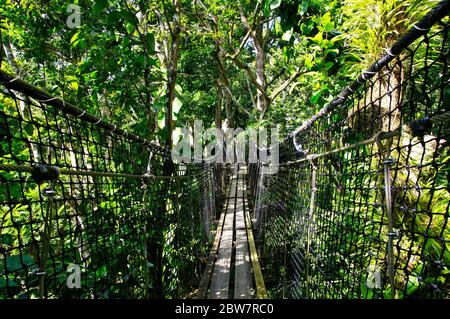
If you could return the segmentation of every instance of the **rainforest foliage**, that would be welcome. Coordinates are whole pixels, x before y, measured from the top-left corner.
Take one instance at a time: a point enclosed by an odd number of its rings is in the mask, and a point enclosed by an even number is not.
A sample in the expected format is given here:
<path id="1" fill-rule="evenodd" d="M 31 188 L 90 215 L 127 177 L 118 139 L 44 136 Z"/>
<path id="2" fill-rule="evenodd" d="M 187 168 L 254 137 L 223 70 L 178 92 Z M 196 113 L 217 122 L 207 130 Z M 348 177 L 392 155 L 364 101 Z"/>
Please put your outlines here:
<path id="1" fill-rule="evenodd" d="M 314 0 L 247 0 L 243 1 L 211 0 L 185 1 L 85 0 L 73 1 L 80 9 L 79 26 L 72 27 L 74 10 L 67 1 L 24 0 L 20 1 L 3 0 L 0 8 L 2 52 L 2 69 L 18 74 L 33 84 L 83 107 L 88 111 L 114 122 L 119 122 L 127 131 L 137 132 L 144 137 L 166 143 L 170 131 L 177 127 L 192 126 L 194 118 L 203 120 L 205 126 L 221 126 L 226 118 L 229 127 L 244 127 L 262 125 L 281 125 L 286 132 L 298 125 L 328 102 L 366 66 L 384 53 L 397 37 L 431 8 L 437 1 L 400 0 L 378 1 L 348 0 L 344 1 Z"/>
<path id="2" fill-rule="evenodd" d="M 172 146 L 179 140 L 181 127 L 193 128 L 195 120 L 203 120 L 203 127 L 280 127 L 283 137 L 336 97 L 339 92 L 388 50 L 395 40 L 437 4 L 437 0 L 131 0 L 0 0 L 0 68 L 111 123 L 160 145 Z M 123 261 L 134 253 L 136 266 L 115 261 L 111 271 L 100 257 L 88 262 L 94 275 L 88 279 L 105 289 L 98 295 L 88 292 L 81 297 L 119 297 L 124 290 L 132 297 L 170 297 L 187 296 L 202 272 L 197 260 L 206 256 L 210 223 L 201 227 L 202 216 L 192 216 L 192 209 L 199 211 L 206 198 L 204 180 L 192 184 L 159 184 L 160 188 L 148 190 L 137 182 L 130 185 L 85 183 L 87 188 L 72 186 L 81 194 L 98 188 L 115 198 L 105 200 L 95 208 L 111 215 L 110 220 L 124 218 L 125 222 L 112 225 L 105 234 L 125 234 L 137 243 L 143 234 L 133 232 L 133 224 L 142 223 L 142 231 L 156 236 L 146 244 L 141 243 L 118 252 Z M 396 278 L 410 294 L 421 293 L 420 281 L 448 289 L 448 266 L 450 262 L 448 222 L 448 169 L 420 171 L 424 160 L 448 163 L 448 151 L 442 151 L 438 140 L 430 149 L 420 149 L 409 164 L 421 172 L 410 186 L 413 174 L 406 169 L 397 175 L 396 184 L 428 190 L 407 193 L 400 207 L 433 207 L 435 216 L 425 215 L 395 220 L 397 228 L 444 238 L 442 242 L 433 239 L 424 244 L 411 237 L 404 238 L 398 249 L 404 253 L 397 264 L 410 269 L 412 279 Z M 0 194 L 1 202 L 14 201 L 16 205 L 2 205 L 0 227 L 9 229 L 0 235 L 0 248 L 22 246 L 12 231 L 17 223 L 26 224 L 30 212 L 39 211 L 39 189 L 34 183 L 9 188 L 10 195 Z M 11 249 L 7 258 L 0 260 L 2 268 L 16 270 L 36 263 L 33 253 L 23 254 Z M 414 52 L 415 68 L 426 66 L 427 59 L 438 58 L 443 44 L 430 39 L 426 50 Z M 31 147 L 32 155 L 21 149 L 21 145 L 4 142 L 1 156 L 13 152 L 19 159 L 36 161 L 47 155 Z M 15 285 L 15 291 L 0 289 L 0 297 L 17 297 L 25 272 L 12 279 L 0 272 L 0 287 Z M 128 209 L 139 206 L 147 195 L 149 199 L 151 221 L 126 219 Z M 130 164 L 118 155 L 117 166 L 144 167 L 148 154 L 141 149 L 127 153 L 135 162 Z M 370 174 L 340 175 L 341 184 L 371 186 Z M 123 288 L 115 276 L 129 271 L 133 280 L 145 279 L 145 286 L 138 288 Z M 434 87 L 442 74 L 439 63 L 430 73 L 416 79 L 417 83 Z M 14 107 L 13 100 L 0 94 L 1 111 L 24 112 L 24 107 Z M 114 249 L 115 242 L 123 237 L 101 243 L 89 253 L 89 257 L 105 253 L 102 247 Z M 428 278 L 421 278 L 424 269 L 430 268 L 435 259 L 446 265 Z M 38 130 L 24 125 L 20 133 L 32 140 L 38 138 Z M 100 158 L 102 150 L 81 141 L 80 148 Z M 379 162 L 370 162 L 351 170 L 376 172 Z M 424 260 L 411 261 L 405 252 L 423 249 Z M 358 202 L 377 201 L 380 193 L 358 195 Z M 102 273 L 112 272 L 116 287 L 109 287 Z M 195 220 L 196 226 L 180 223 L 180 214 Z M 384 212 L 375 216 L 386 234 Z M 169 211 L 166 220 L 158 220 L 157 209 Z M 367 298 L 389 297 L 374 294 L 363 286 Z M 94 208 L 82 201 L 86 218 Z M 58 271 L 61 276 L 59 284 L 63 286 L 65 273 L 62 265 Z M 276 285 L 271 292 L 273 296 L 284 296 Z M 331 194 L 335 191 L 330 183 L 322 192 Z M 12 117 L 30 119 L 31 114 L 14 114 Z M 360 123 L 349 123 L 349 129 L 365 126 Z M 101 221 L 94 219 L 93 224 L 101 232 Z M 135 195 L 126 193 L 133 187 L 140 189 Z M 351 117 L 356 110 L 349 109 L 343 115 Z M 183 287 L 180 281 L 195 274 Z M 60 251 L 70 246 L 70 241 L 61 244 Z M 35 201 L 18 203 L 25 196 Z M 280 242 L 269 243 L 275 252 Z M 398 158 L 412 156 L 410 149 L 408 154 L 397 154 Z M 65 225 L 67 234 L 71 232 L 74 225 Z M 358 139 L 372 137 L 356 132 Z M 112 148 L 108 142 L 102 141 L 104 149 Z M 389 83 L 377 89 L 385 93 Z M 60 296 L 56 287 L 50 297 Z M 76 140 L 69 151 L 76 153 Z M 17 181 L 20 177 L 12 174 L 7 177 Z M 25 231 L 23 236 L 31 241 L 31 235 Z M 39 296 L 37 290 L 25 297 Z M 176 234 L 188 234 L 183 241 Z M 278 276 L 278 267 L 269 276 Z M 158 174 L 168 175 L 165 167 Z M 362 236 L 355 225 L 356 237 Z M 156 254 L 147 256 L 147 248 Z M 11 159 L 8 154 L 0 162 Z M 360 292 L 350 297 L 362 297 Z"/>

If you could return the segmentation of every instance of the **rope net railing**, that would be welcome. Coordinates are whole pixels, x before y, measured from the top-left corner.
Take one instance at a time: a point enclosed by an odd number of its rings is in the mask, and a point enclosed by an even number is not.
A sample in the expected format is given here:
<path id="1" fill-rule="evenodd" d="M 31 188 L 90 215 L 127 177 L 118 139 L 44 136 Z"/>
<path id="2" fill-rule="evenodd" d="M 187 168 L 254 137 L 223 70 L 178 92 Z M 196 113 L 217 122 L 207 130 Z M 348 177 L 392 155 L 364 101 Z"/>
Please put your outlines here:
<path id="1" fill-rule="evenodd" d="M 450 294 L 450 232 L 449 211 L 450 199 L 449 140 L 450 102 L 449 73 L 449 46 L 448 1 L 443 1 L 395 43 L 386 55 L 365 72 L 336 99 L 291 134 L 280 145 L 280 164 L 277 174 L 262 174 L 262 164 L 251 164 L 249 171 L 249 181 L 254 209 L 253 217 L 267 287 L 271 297 L 302 298 L 448 298 Z"/>
<path id="2" fill-rule="evenodd" d="M 217 178 L 220 171 L 214 164 L 175 165 L 171 160 L 170 151 L 107 123 L 58 98 L 54 98 L 20 80 L 0 71 L 0 299 L 7 298 L 166 298 L 186 296 L 198 283 L 211 238 L 212 223 L 216 217 L 215 198 L 218 193 Z"/>

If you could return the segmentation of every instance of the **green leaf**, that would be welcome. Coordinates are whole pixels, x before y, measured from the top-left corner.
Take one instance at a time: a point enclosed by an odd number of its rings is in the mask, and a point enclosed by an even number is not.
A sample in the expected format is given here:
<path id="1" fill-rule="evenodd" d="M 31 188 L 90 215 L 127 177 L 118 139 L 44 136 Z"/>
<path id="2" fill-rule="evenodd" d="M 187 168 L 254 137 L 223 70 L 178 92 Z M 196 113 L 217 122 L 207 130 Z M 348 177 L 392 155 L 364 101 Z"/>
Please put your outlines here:
<path id="1" fill-rule="evenodd" d="M 334 24 L 333 22 L 329 22 L 323 25 L 325 32 L 329 32 L 333 30 L 334 28 Z"/>
<path id="2" fill-rule="evenodd" d="M 80 31 L 77 32 L 72 36 L 70 40 L 70 44 L 73 44 L 78 38 L 80 34 Z"/>
<path id="3" fill-rule="evenodd" d="M 128 11 L 122 11 L 121 13 L 124 18 L 130 23 L 134 25 L 138 24 L 139 21 L 138 20 L 136 16 Z"/>
<path id="4" fill-rule="evenodd" d="M 95 3 L 94 7 L 94 11 L 99 12 L 104 10 L 104 9 L 108 7 L 108 0 L 96 0 Z"/>
<path id="5" fill-rule="evenodd" d="M 324 25 L 331 22 L 331 16 L 330 12 L 326 12 L 320 19 L 320 22 L 322 26 L 326 26 Z"/>
<path id="6" fill-rule="evenodd" d="M 304 63 L 308 70 L 312 70 L 310 69 L 314 66 L 313 57 L 311 54 L 306 54 L 308 55 L 305 55 L 304 59 Z"/>
<path id="7" fill-rule="evenodd" d="M 304 23 L 302 23 L 300 27 L 303 34 L 304 33 L 305 35 L 309 35 L 315 27 L 315 25 L 313 21 L 309 20 Z"/>
<path id="8" fill-rule="evenodd" d="M 313 38 L 310 39 L 312 40 L 316 43 L 320 45 L 321 43 L 322 45 L 323 39 L 323 34 L 322 32 L 318 32 Z"/>
<path id="9" fill-rule="evenodd" d="M 145 63 L 145 59 L 144 55 L 139 55 L 136 60 L 136 65 L 140 67 L 144 67 Z"/>
<path id="10" fill-rule="evenodd" d="M 109 13 L 107 17 L 107 23 L 111 25 L 115 25 L 119 22 L 122 17 L 121 13 L 118 11 L 113 11 Z"/>
<path id="11" fill-rule="evenodd" d="M 339 49 L 326 49 L 324 52 L 324 56 L 326 56 L 331 53 L 335 55 L 334 56 L 338 54 L 339 53 Z"/>
<path id="12" fill-rule="evenodd" d="M 96 105 L 98 104 L 98 95 L 96 90 L 93 90 L 90 96 L 90 100 Z"/>
<path id="13" fill-rule="evenodd" d="M 270 5 L 271 1 L 270 0 L 266 0 L 264 5 L 264 9 L 263 12 L 265 17 L 269 17 L 270 13 Z"/>
<path id="14" fill-rule="evenodd" d="M 173 112 L 175 116 L 178 112 L 179 112 L 181 108 L 183 103 L 181 101 L 178 97 L 175 97 L 173 103 Z"/>
<path id="15" fill-rule="evenodd" d="M 313 95 L 310 99 L 311 104 L 317 104 L 317 103 L 319 100 L 322 94 L 322 91 L 318 91 L 317 93 Z"/>
<path id="16" fill-rule="evenodd" d="M 96 272 L 96 277 L 100 277 L 100 278 L 104 277 L 103 278 L 107 276 L 108 270 L 107 272 L 107 267 L 104 265 L 100 267 Z"/>
<path id="17" fill-rule="evenodd" d="M 165 128 L 165 117 L 163 112 L 159 112 L 158 117 L 158 127 L 161 129 Z"/>
<path id="18" fill-rule="evenodd" d="M 270 4 L 270 9 L 273 10 L 277 9 L 281 4 L 282 1 L 280 0 L 272 0 Z"/>
<path id="19" fill-rule="evenodd" d="M 332 62 L 326 62 L 325 65 L 326 70 L 328 70 L 335 64 Z"/>
<path id="20" fill-rule="evenodd" d="M 78 83 L 79 82 L 71 82 L 70 85 L 73 90 L 78 91 L 79 86 Z"/>
<path id="21" fill-rule="evenodd" d="M 24 129 L 26 133 L 30 136 L 32 136 L 33 132 L 33 125 L 29 123 L 25 123 L 23 126 Z M 7 235 L 9 234 L 4 234 Z"/>
<path id="22" fill-rule="evenodd" d="M 309 0 L 303 0 L 300 6 L 300 12 L 299 12 L 302 16 L 306 14 L 309 7 Z"/>
<path id="23" fill-rule="evenodd" d="M 275 22 L 274 28 L 275 26 L 275 32 L 277 35 L 281 34 L 282 30 L 282 28 L 280 23 L 277 19 Z"/>
<path id="24" fill-rule="evenodd" d="M 417 277 L 411 276 L 410 275 L 407 285 L 407 295 L 410 295 L 414 293 L 419 287 L 419 282 Z"/>
<path id="25" fill-rule="evenodd" d="M 133 34 L 135 31 L 135 27 L 132 23 L 128 22 L 126 24 L 126 29 L 129 34 Z"/>
<path id="26" fill-rule="evenodd" d="M 155 40 L 154 33 L 147 33 L 146 36 L 146 41 L 147 49 L 148 53 L 152 54 L 155 53 Z"/>

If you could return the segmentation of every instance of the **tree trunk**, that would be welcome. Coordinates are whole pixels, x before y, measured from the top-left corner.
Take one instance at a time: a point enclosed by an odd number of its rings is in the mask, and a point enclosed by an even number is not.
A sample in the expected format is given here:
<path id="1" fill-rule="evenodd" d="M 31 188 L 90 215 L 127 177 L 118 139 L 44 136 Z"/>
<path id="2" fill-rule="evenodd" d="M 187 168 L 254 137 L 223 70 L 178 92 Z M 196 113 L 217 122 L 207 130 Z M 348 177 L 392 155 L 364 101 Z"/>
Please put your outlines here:
<path id="1" fill-rule="evenodd" d="M 223 100 L 222 88 L 220 82 L 221 81 L 216 81 L 216 88 L 217 94 L 216 101 L 215 120 L 215 126 L 217 129 L 221 129 L 222 123 L 222 116 L 221 118 L 222 106 L 223 103 L 222 98 Z"/>
<path id="2" fill-rule="evenodd" d="M 262 43 L 262 31 L 259 27 L 255 30 L 256 36 L 252 37 L 256 51 L 256 81 L 262 88 L 266 89 L 267 83 L 266 84 L 265 65 L 265 54 L 264 49 Z M 264 113 L 268 106 L 268 102 L 264 92 L 261 92 L 261 90 L 257 90 L 257 109 L 260 114 L 264 114 Z"/>
<path id="3" fill-rule="evenodd" d="M 395 67 L 392 71 L 389 77 L 378 78 L 374 80 L 374 84 L 366 89 L 364 102 L 359 103 L 349 110 L 348 114 L 349 120 L 349 126 L 355 131 L 364 133 L 364 136 L 368 138 L 380 131 L 392 131 L 398 128 L 400 124 L 400 108 L 403 94 L 402 90 L 403 74 L 401 69 Z"/>
<path id="4" fill-rule="evenodd" d="M 172 40 L 168 67 L 167 72 L 167 84 L 166 88 L 165 111 L 165 125 L 168 134 L 166 142 L 167 147 L 171 148 L 173 143 L 172 140 L 172 133 L 174 128 L 173 123 L 173 103 L 175 96 L 175 88 L 177 77 L 177 68 L 178 62 L 180 55 L 180 38 L 181 28 L 180 24 L 181 4 L 181 0 L 174 0 L 175 10 L 173 18 L 172 36 Z"/>
<path id="5" fill-rule="evenodd" d="M 230 88 L 228 79 L 226 75 L 225 68 L 224 56 L 224 52 L 220 43 L 217 39 L 216 42 L 216 47 L 214 53 L 214 57 L 217 61 L 219 72 L 219 77 L 222 83 L 225 88 L 225 94 L 223 102 L 226 113 L 227 123 L 227 128 L 232 128 L 234 125 L 233 113 L 232 111 L 231 102 L 232 98 L 230 92 Z M 216 27 L 216 33 L 217 31 L 217 25 Z M 214 19 L 217 21 L 217 18 Z"/>

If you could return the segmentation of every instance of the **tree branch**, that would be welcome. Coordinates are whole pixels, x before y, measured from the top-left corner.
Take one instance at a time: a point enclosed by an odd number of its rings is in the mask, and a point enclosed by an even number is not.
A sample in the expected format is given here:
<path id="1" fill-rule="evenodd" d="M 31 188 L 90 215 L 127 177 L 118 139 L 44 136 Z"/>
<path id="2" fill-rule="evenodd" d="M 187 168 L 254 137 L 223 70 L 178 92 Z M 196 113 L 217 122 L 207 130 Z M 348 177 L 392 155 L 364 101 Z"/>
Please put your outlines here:
<path id="1" fill-rule="evenodd" d="M 251 81 L 257 88 L 261 93 L 265 95 L 266 98 L 268 98 L 266 91 L 266 89 L 260 85 L 257 81 L 255 76 L 249 66 L 243 63 L 236 58 L 234 59 L 232 59 L 232 60 L 237 67 L 246 71 Z"/>
<path id="2" fill-rule="evenodd" d="M 255 109 L 257 108 L 255 100 L 253 94 L 252 89 L 250 85 L 249 77 L 247 76 L 245 76 L 248 89 L 252 104 Z"/>
<path id="3" fill-rule="evenodd" d="M 286 70 L 287 69 L 283 68 L 280 73 L 279 73 L 273 77 L 267 85 L 268 87 L 272 85 L 275 81 L 285 73 Z"/>
<path id="4" fill-rule="evenodd" d="M 168 18 L 167 10 L 166 8 L 165 1 L 163 0 L 162 3 L 163 7 L 164 17 L 166 18 L 167 24 L 171 37 L 173 38 L 174 34 L 173 35 L 173 30 L 172 30 L 170 22 Z"/>
<path id="5" fill-rule="evenodd" d="M 269 104 L 284 90 L 296 79 L 299 77 L 302 72 L 301 71 L 303 67 L 303 65 L 302 63 L 298 69 L 297 69 L 295 73 L 291 75 L 288 79 L 275 89 L 270 96 Z"/>
<path id="6" fill-rule="evenodd" d="M 223 86 L 231 98 L 233 102 L 235 102 L 238 107 L 248 115 L 251 116 L 253 115 L 241 105 L 241 104 L 235 97 L 232 93 L 228 86 L 227 86 L 222 83 Z"/>
<path id="7" fill-rule="evenodd" d="M 245 44 L 252 33 L 252 30 L 250 29 L 249 28 L 246 34 L 242 40 L 237 50 L 232 54 L 228 54 L 226 55 L 230 57 L 228 58 L 234 59 L 239 56 Z"/>

